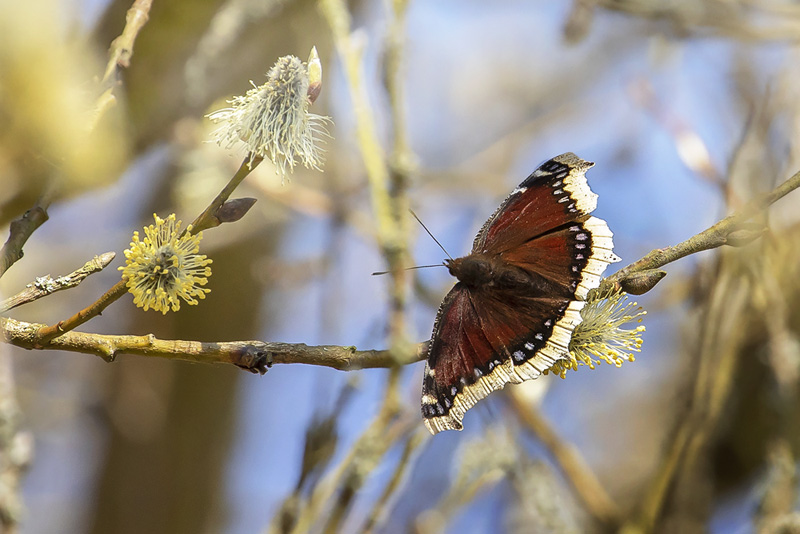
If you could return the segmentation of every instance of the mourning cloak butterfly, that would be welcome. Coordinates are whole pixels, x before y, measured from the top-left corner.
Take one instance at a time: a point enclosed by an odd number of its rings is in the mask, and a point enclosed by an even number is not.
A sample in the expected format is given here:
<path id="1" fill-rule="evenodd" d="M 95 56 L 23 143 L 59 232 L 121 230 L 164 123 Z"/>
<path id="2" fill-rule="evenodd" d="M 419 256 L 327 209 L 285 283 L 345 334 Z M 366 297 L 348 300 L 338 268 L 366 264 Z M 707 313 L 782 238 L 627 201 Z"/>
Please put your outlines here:
<path id="1" fill-rule="evenodd" d="M 589 215 L 595 208 L 597 196 L 590 190 L 585 177 L 586 170 L 595 165 L 567 152 L 544 163 L 516 188 L 487 221 L 477 235 L 470 255 L 444 262 L 458 282 L 443 300 L 437 315 L 429 348 L 422 390 L 422 412 L 426 426 L 433 434 L 450 429 L 461 430 L 464 414 L 480 400 L 508 384 L 536 378 L 560 360 L 568 360 L 568 348 L 573 330 L 581 321 L 580 311 L 589 290 L 599 285 L 600 277 L 608 264 L 620 260 L 613 253 L 612 234 L 603 220 Z"/>

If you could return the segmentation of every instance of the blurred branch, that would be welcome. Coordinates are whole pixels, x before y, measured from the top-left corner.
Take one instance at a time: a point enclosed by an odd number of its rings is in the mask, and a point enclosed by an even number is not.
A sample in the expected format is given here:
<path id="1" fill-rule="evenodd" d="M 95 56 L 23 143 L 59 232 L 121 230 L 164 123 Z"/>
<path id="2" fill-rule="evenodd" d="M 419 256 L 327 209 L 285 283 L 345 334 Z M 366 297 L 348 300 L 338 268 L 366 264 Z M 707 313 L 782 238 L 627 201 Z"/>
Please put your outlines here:
<path id="1" fill-rule="evenodd" d="M 112 41 L 109 51 L 109 59 L 100 86 L 104 88 L 102 93 L 98 98 L 92 125 L 92 130 L 102 116 L 117 102 L 114 92 L 118 84 L 118 80 L 121 69 L 129 67 L 135 41 L 139 33 L 149 19 L 149 13 L 153 0 L 134 0 L 132 7 L 126 12 L 126 24 L 121 35 Z"/>
<path id="2" fill-rule="evenodd" d="M 800 37 L 800 9 L 790 3 L 718 0 L 671 2 L 664 2 L 660 0 L 576 0 L 569 20 L 573 26 L 579 21 L 578 29 L 567 27 L 572 30 L 568 35 L 577 40 L 588 32 L 588 26 L 591 21 L 591 11 L 597 6 L 607 10 L 621 12 L 642 18 L 656 20 L 665 20 L 673 24 L 678 32 L 684 33 L 691 32 L 701 35 L 716 35 L 730 38 L 747 40 L 782 41 L 796 42 Z"/>
<path id="3" fill-rule="evenodd" d="M 699 366 L 693 373 L 694 383 L 688 413 L 682 417 L 655 476 L 641 499 L 640 510 L 623 530 L 628 533 L 649 533 L 655 530 L 677 485 L 685 478 L 689 480 L 688 485 L 693 486 L 691 477 L 697 477 L 703 457 L 718 431 L 720 418 L 734 391 L 736 371 L 749 330 L 743 326 L 748 315 L 748 305 L 753 289 L 752 280 L 741 276 L 736 264 L 737 258 L 731 255 L 722 255 L 716 278 L 708 293 L 706 311 L 697 331 L 699 341 L 696 355 L 692 356 Z"/>
<path id="4" fill-rule="evenodd" d="M 796 529 L 799 523 L 797 515 L 792 516 L 797 494 L 798 471 L 791 446 L 788 442 L 782 439 L 778 439 L 771 444 L 768 456 L 768 469 L 764 486 L 764 492 L 759 503 L 756 519 L 757 530 L 758 534 L 768 534 L 774 532 L 794 532 L 795 530 L 783 529 L 778 527 L 787 521 L 787 516 Z"/>
<path id="5" fill-rule="evenodd" d="M 149 19 L 149 12 L 152 5 L 152 0 L 135 0 L 132 6 L 126 14 L 126 24 L 121 35 L 112 41 L 110 48 L 109 59 L 104 75 L 101 82 L 104 85 L 112 83 L 112 78 L 116 79 L 121 69 L 129 67 L 131 58 L 133 54 L 133 47 L 137 36 Z"/>
<path id="6" fill-rule="evenodd" d="M 5 300 L 0 302 L 0 313 L 1 313 L 59 291 L 76 287 L 88 276 L 104 269 L 117 255 L 113 252 L 107 252 L 88 261 L 80 268 L 67 275 L 53 279 L 49 274 L 43 277 L 38 277 L 21 292 Z"/>
<path id="7" fill-rule="evenodd" d="M 309 532 L 314 523 L 323 515 L 323 506 L 333 503 L 322 531 L 329 533 L 341 532 L 340 527 L 350 507 L 358 489 L 362 487 L 370 473 L 376 468 L 390 447 L 408 433 L 418 423 L 398 418 L 401 412 L 398 397 L 400 370 L 394 357 L 387 350 L 386 355 L 389 359 L 390 371 L 388 376 L 385 396 L 378 413 L 367 428 L 357 439 L 339 465 L 320 483 L 315 487 L 305 509 L 299 515 L 298 520 L 292 532 L 299 534 Z"/>
<path id="8" fill-rule="evenodd" d="M 350 453 L 334 476 L 331 481 L 336 489 L 332 499 L 325 499 L 334 503 L 324 527 L 324 532 L 332 534 L 341 532 L 341 526 L 358 492 L 364 485 L 368 477 L 380 464 L 383 457 L 392 446 L 416 426 L 416 421 L 399 420 L 398 417 L 401 413 L 401 405 L 399 401 L 399 392 L 400 368 L 397 363 L 397 354 L 392 354 L 394 362 L 387 378 L 385 395 L 378 414 L 369 426 L 352 447 Z"/>
<path id="9" fill-rule="evenodd" d="M 659 100 L 651 83 L 643 77 L 628 85 L 628 90 L 632 97 L 633 101 L 649 113 L 657 123 L 667 131 L 672 138 L 679 158 L 688 168 L 702 179 L 713 185 L 721 192 L 726 194 L 731 191 L 722 173 L 713 165 L 707 145 L 697 131 L 684 119 Z"/>
<path id="10" fill-rule="evenodd" d="M 365 431 L 350 451 L 355 454 L 350 456 L 337 477 L 337 489 L 331 497 L 333 507 L 324 525 L 323 532 L 333 534 L 345 531 L 342 526 L 347 515 L 358 493 L 363 487 L 369 476 L 381 463 L 384 456 L 393 445 L 409 432 L 411 428 L 417 425 L 417 421 L 412 422 L 408 420 L 401 422 L 395 421 L 397 413 L 386 412 Z"/>
<path id="11" fill-rule="evenodd" d="M 772 191 L 751 201 L 736 213 L 723 219 L 702 232 L 674 246 L 652 251 L 639 260 L 623 268 L 603 280 L 598 288 L 593 291 L 600 295 L 608 294 L 619 290 L 632 275 L 651 271 L 692 254 L 726 245 L 741 246 L 758 237 L 762 232 L 747 224 L 749 219 L 761 213 L 772 204 L 789 193 L 800 187 L 800 171 Z M 659 276 L 653 284 L 658 281 Z"/>
<path id="12" fill-rule="evenodd" d="M 559 467 L 585 506 L 587 511 L 598 521 L 607 526 L 618 525 L 622 517 L 620 510 L 605 490 L 584 460 L 577 449 L 571 444 L 562 440 L 544 417 L 531 405 L 520 396 L 517 389 L 512 389 L 506 397 L 520 420 L 541 442 L 554 457 Z"/>
<path id="13" fill-rule="evenodd" d="M 413 525 L 409 525 L 407 531 L 419 534 L 437 534 L 447 532 L 457 514 L 475 500 L 480 493 L 487 491 L 502 481 L 510 478 L 523 462 L 518 446 L 506 428 L 499 425 L 487 428 L 481 435 L 463 440 L 457 451 L 452 454 L 456 459 L 457 469 L 450 481 L 446 492 L 413 521 Z"/>
<path id="14" fill-rule="evenodd" d="M 336 216 L 342 217 L 355 232 L 366 241 L 373 243 L 376 237 L 373 219 L 367 212 L 353 207 L 348 209 L 345 213 L 337 213 L 335 203 L 331 195 L 312 187 L 306 186 L 298 182 L 293 182 L 290 189 L 274 182 L 262 179 L 255 175 L 255 179 L 250 185 L 275 201 L 299 213 L 313 217 L 331 217 L 336 211 Z"/>
<path id="15" fill-rule="evenodd" d="M 10 355 L 4 351 L 0 353 L 0 533 L 15 534 L 19 531 L 20 522 L 24 515 L 24 508 L 21 496 L 21 483 L 33 457 L 33 436 L 28 432 L 20 430 L 21 413 L 16 397 L 14 374 Z"/>
<path id="16" fill-rule="evenodd" d="M 306 490 L 316 487 L 322 475 L 327 468 L 336 450 L 339 439 L 337 425 L 341 413 L 355 389 L 354 384 L 356 379 L 350 379 L 340 393 L 338 398 L 332 405 L 326 404 L 324 416 L 320 411 L 316 413 L 306 429 L 305 440 L 301 471 L 293 492 L 285 497 L 278 512 L 274 515 L 267 531 L 272 534 L 289 534 L 293 530 L 303 511 L 308 508 L 308 502 L 305 497 Z"/>
<path id="17" fill-rule="evenodd" d="M 406 337 L 404 313 L 407 289 L 407 275 L 404 270 L 407 257 L 408 226 L 405 221 L 408 202 L 405 196 L 406 184 L 405 174 L 400 172 L 390 173 L 376 132 L 374 115 L 370 107 L 362 70 L 362 49 L 351 34 L 351 18 L 344 0 L 320 0 L 319 6 L 330 28 L 338 52 L 342 60 L 356 120 L 356 136 L 368 177 L 371 201 L 377 224 L 377 237 L 382 252 L 386 259 L 392 280 L 390 314 L 390 348 L 400 356 L 412 349 Z M 404 130 L 404 122 L 395 122 L 395 154 L 407 151 Z M 396 1 L 393 8 L 401 28 L 405 2 Z M 389 48 L 389 56 L 400 58 L 399 41 L 393 41 Z M 400 114 L 400 101 L 391 98 L 393 118 L 397 119 Z M 398 95 L 400 90 L 391 90 L 392 94 Z M 391 80 L 396 80 L 395 74 L 390 74 Z"/>
<path id="18" fill-rule="evenodd" d="M 408 244 L 411 233 L 408 216 L 410 204 L 407 194 L 415 159 L 410 147 L 405 117 L 404 72 L 404 50 L 406 14 L 409 0 L 392 0 L 387 34 L 385 42 L 384 83 L 388 98 L 392 122 L 393 141 L 392 150 L 388 160 L 389 174 L 389 197 L 392 216 L 399 231 L 401 240 L 395 253 L 397 258 L 387 258 L 393 280 L 390 307 L 390 326 L 393 338 L 407 344 L 404 312 L 406 307 L 410 277 L 410 272 L 404 269 L 408 261 Z"/>
<path id="19" fill-rule="evenodd" d="M 429 433 L 424 429 L 420 428 L 409 436 L 402 451 L 401 456 L 390 478 L 381 495 L 374 505 L 362 529 L 363 534 L 369 534 L 375 531 L 386 518 L 387 510 L 390 499 L 393 497 L 401 486 L 407 474 L 413 465 L 411 458 L 413 454 L 429 437 Z"/>
<path id="20" fill-rule="evenodd" d="M 39 338 L 37 332 L 46 325 L 24 322 L 9 318 L 0 318 L 0 335 L 5 342 L 27 349 L 50 349 L 98 355 L 107 361 L 112 361 L 120 354 L 129 354 L 199 363 L 218 364 L 233 364 L 251 371 L 264 373 L 273 363 L 285 364 L 294 363 L 319 365 L 340 370 L 352 370 L 368 368 L 385 368 L 395 365 L 395 360 L 387 350 L 358 350 L 354 347 L 347 347 L 328 345 L 312 346 L 297 344 L 254 341 L 204 342 L 182 340 L 161 340 L 152 335 L 137 336 L 127 335 L 104 335 L 71 331 L 54 338 L 45 346 L 38 345 Z M 401 364 L 412 363 L 423 359 L 427 349 L 427 343 L 416 345 L 416 352 Z"/>
<path id="21" fill-rule="evenodd" d="M 21 217 L 11 222 L 9 232 L 9 236 L 7 240 L 0 251 L 0 277 L 16 262 L 23 257 L 23 247 L 34 231 L 39 228 L 42 224 L 48 220 L 47 208 L 49 207 L 49 195 L 44 195 Z"/>

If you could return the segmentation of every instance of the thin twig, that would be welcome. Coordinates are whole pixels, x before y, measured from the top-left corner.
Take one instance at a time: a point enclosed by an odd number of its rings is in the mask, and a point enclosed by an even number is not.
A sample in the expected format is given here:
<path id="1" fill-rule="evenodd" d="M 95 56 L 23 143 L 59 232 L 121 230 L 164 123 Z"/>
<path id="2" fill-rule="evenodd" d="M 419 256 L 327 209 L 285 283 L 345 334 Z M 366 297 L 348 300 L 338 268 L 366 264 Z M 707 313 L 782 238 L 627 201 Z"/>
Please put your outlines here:
<path id="1" fill-rule="evenodd" d="M 116 97 L 114 93 L 118 83 L 119 74 L 121 69 L 130 67 L 130 60 L 133 54 L 134 43 L 139 33 L 149 19 L 149 13 L 153 0 L 134 0 L 132 7 L 126 12 L 126 24 L 121 35 L 112 41 L 109 50 L 109 59 L 101 83 L 102 93 L 98 98 L 93 119 L 90 126 L 92 130 L 106 112 L 116 103 Z"/>
<path id="2" fill-rule="evenodd" d="M 88 276 L 104 269 L 117 255 L 113 252 L 106 252 L 85 263 L 82 267 L 69 274 L 53 279 L 50 275 L 36 278 L 34 282 L 28 284 L 24 290 L 0 303 L 0 313 L 34 301 L 38 299 L 56 292 L 75 287 L 81 283 Z"/>
<path id="3" fill-rule="evenodd" d="M 414 453 L 430 436 L 426 429 L 420 429 L 416 432 L 412 433 L 411 436 L 407 439 L 399 460 L 390 478 L 381 495 L 374 505 L 362 529 L 363 534 L 370 534 L 376 530 L 386 518 L 389 503 L 391 499 L 402 486 L 402 484 L 413 465 L 411 458 Z"/>
<path id="4" fill-rule="evenodd" d="M 7 240 L 0 251 L 0 277 L 16 262 L 23 257 L 23 247 L 34 231 L 48 220 L 47 209 L 49 205 L 49 198 L 42 198 L 38 200 L 31 209 L 26 212 L 22 217 L 11 222 L 9 232 L 9 236 Z"/>
<path id="5" fill-rule="evenodd" d="M 715 248 L 729 244 L 732 234 L 743 229 L 742 224 L 762 212 L 772 204 L 789 193 L 800 187 L 800 171 L 772 191 L 751 201 L 736 213 L 723 219 L 702 232 L 674 246 L 653 250 L 642 258 L 604 279 L 595 291 L 601 296 L 620 289 L 620 284 L 633 275 L 658 268 L 694 253 Z"/>
<path id="6" fill-rule="evenodd" d="M 52 345 L 52 340 L 76 328 L 102 313 L 107 307 L 125 294 L 127 289 L 125 280 L 120 280 L 93 303 L 78 312 L 72 316 L 53 325 L 38 325 L 41 327 L 34 337 L 34 344 L 31 348 L 45 348 Z"/>
<path id="7" fill-rule="evenodd" d="M 305 507 L 300 513 L 292 531 L 293 534 L 299 534 L 309 532 L 314 524 L 319 520 L 326 505 L 334 503 L 325 523 L 326 532 L 336 532 L 350 506 L 352 495 L 351 490 L 361 486 L 370 472 L 376 468 L 391 445 L 409 432 L 417 423 L 399 419 L 398 389 L 400 370 L 396 361 L 389 351 L 384 351 L 390 371 L 387 381 L 386 393 L 378 414 L 351 447 L 348 453 L 338 466 L 319 483 L 315 487 Z M 425 350 L 421 344 L 420 349 Z"/>
<path id="8" fill-rule="evenodd" d="M 218 226 L 223 222 L 217 217 L 217 212 L 225 203 L 233 192 L 241 183 L 264 159 L 259 156 L 253 155 L 245 158 L 236 172 L 229 182 L 217 196 L 209 205 L 191 224 L 192 228 L 191 233 L 196 234 L 201 231 Z"/>
<path id="9" fill-rule="evenodd" d="M 362 51 L 351 37 L 351 18 L 344 0 L 320 0 L 319 6 L 330 28 L 338 52 L 342 59 L 356 119 L 356 131 L 359 147 L 367 173 L 372 206 L 377 223 L 377 234 L 379 245 L 388 265 L 392 281 L 390 313 L 390 348 L 398 353 L 398 358 L 412 346 L 407 340 L 404 316 L 405 300 L 408 284 L 404 269 L 407 256 L 407 225 L 403 222 L 407 212 L 402 208 L 404 204 L 405 187 L 392 180 L 376 131 L 374 115 L 370 107 L 361 65 Z M 402 136 L 398 142 L 405 142 Z"/>

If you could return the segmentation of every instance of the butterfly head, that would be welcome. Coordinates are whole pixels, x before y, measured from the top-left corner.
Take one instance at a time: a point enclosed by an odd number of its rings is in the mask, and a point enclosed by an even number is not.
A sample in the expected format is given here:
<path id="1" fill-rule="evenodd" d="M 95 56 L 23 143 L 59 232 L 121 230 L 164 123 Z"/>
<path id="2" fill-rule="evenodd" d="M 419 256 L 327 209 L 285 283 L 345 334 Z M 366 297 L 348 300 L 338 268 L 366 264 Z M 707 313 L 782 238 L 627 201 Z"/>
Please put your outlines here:
<path id="1" fill-rule="evenodd" d="M 469 287 L 474 288 L 488 284 L 493 280 L 494 274 L 494 269 L 492 263 L 489 259 L 478 254 L 472 254 L 464 257 L 453 259 L 448 259 L 444 261 L 444 265 L 448 268 L 450 274 Z"/>

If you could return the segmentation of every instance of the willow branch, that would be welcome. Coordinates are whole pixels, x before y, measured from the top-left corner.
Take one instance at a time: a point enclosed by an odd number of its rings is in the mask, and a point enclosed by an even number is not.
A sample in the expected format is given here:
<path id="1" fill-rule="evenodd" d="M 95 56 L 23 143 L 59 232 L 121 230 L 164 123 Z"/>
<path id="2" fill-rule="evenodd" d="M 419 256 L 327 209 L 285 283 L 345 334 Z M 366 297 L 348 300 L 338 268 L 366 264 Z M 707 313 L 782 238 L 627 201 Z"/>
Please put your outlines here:
<path id="1" fill-rule="evenodd" d="M 596 290 L 600 296 L 624 288 L 627 281 L 642 273 L 655 270 L 677 260 L 692 254 L 726 245 L 739 246 L 747 241 L 748 236 L 757 237 L 760 233 L 746 225 L 747 221 L 762 212 L 782 197 L 800 187 L 800 171 L 772 191 L 751 201 L 736 213 L 723 219 L 702 232 L 674 246 L 653 250 L 642 258 L 604 279 Z M 649 290 L 652 286 L 644 289 Z"/>
<path id="2" fill-rule="evenodd" d="M 100 314 L 111 304 L 127 293 L 126 280 L 121 280 L 92 304 L 67 319 L 50 326 L 43 325 L 36 337 L 34 348 L 45 348 L 54 338 L 74 329 Z M 211 203 L 192 223 L 191 233 L 195 234 L 205 229 L 217 226 L 224 220 L 217 216 L 234 190 L 242 181 L 263 159 L 258 157 L 253 157 L 252 160 L 245 159 L 229 182 Z"/>
<path id="3" fill-rule="evenodd" d="M 191 224 L 192 228 L 191 233 L 196 234 L 201 231 L 218 226 L 226 220 L 218 216 L 219 212 L 223 207 L 233 192 L 241 183 L 263 160 L 261 156 L 251 155 L 244 159 L 239 168 L 229 182 L 217 196 L 209 205 Z"/>
<path id="4" fill-rule="evenodd" d="M 39 199 L 36 204 L 21 217 L 11 222 L 9 230 L 9 236 L 7 240 L 0 251 L 0 277 L 16 262 L 23 257 L 23 247 L 34 231 L 48 220 L 47 208 L 49 204 L 49 199 Z"/>
<path id="5" fill-rule="evenodd" d="M 75 287 L 81 283 L 88 276 L 104 269 L 117 255 L 113 252 L 107 252 L 85 263 L 82 267 L 69 274 L 53 279 L 50 275 L 36 278 L 32 283 L 28 284 L 24 290 L 0 303 L 0 313 L 4 312 L 19 306 L 29 303 L 56 292 Z"/>
<path id="6" fill-rule="evenodd" d="M 263 372 L 273 364 L 313 364 L 346 371 L 370 368 L 387 368 L 396 365 L 396 361 L 392 358 L 387 350 L 360 350 L 352 346 L 348 347 L 327 345 L 313 346 L 301 344 L 255 341 L 233 341 L 205 342 L 182 340 L 161 340 L 152 335 L 107 335 L 70 331 L 49 341 L 46 346 L 40 346 L 38 332 L 47 325 L 24 322 L 9 318 L 0 318 L 0 335 L 5 342 L 27 349 L 50 349 L 97 355 L 110 362 L 121 354 L 128 354 L 206 364 L 232 364 L 250 370 Z M 427 343 L 417 345 L 415 354 L 404 363 L 412 363 L 424 359 Z"/>

